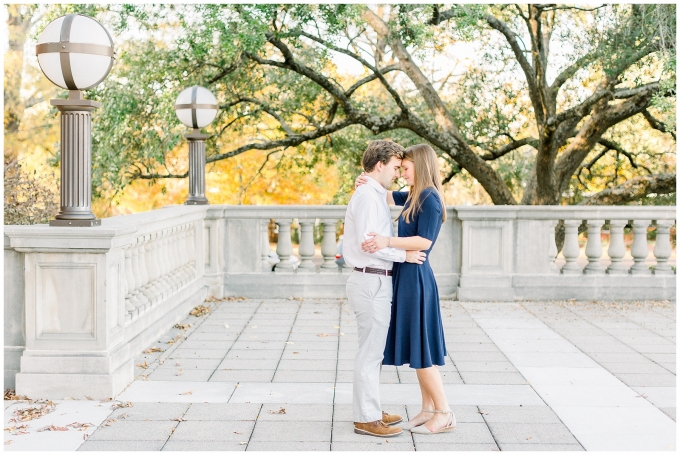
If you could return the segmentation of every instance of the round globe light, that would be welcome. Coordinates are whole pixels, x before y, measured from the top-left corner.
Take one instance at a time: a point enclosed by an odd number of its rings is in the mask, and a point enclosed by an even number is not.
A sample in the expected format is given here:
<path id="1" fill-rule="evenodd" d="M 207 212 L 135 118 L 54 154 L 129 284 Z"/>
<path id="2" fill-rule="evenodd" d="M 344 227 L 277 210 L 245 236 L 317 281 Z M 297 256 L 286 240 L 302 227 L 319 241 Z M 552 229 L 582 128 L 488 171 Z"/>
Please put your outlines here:
<path id="1" fill-rule="evenodd" d="M 115 52 L 112 39 L 108 32 L 98 21 L 86 16 L 75 14 L 69 14 L 60 17 L 48 24 L 40 35 L 36 49 L 36 53 L 41 70 L 49 80 L 59 87 L 70 90 L 84 90 L 97 86 L 109 73 L 113 65 Z"/>
<path id="2" fill-rule="evenodd" d="M 202 128 L 210 124 L 216 117 L 218 111 L 217 98 L 207 89 L 200 86 L 193 86 L 182 91 L 177 98 L 175 106 L 176 113 L 180 121 L 185 125 L 191 128 L 198 129 Z"/>

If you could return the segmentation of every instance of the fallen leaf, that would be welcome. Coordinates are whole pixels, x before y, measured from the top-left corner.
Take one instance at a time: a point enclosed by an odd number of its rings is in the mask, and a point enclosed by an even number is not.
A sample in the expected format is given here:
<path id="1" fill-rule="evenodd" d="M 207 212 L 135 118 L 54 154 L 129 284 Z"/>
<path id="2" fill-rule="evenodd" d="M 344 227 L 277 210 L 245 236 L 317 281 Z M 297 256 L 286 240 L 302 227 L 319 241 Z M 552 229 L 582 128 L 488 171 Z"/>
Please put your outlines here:
<path id="1" fill-rule="evenodd" d="M 155 352 L 164 352 L 161 348 L 157 347 L 151 347 L 141 352 L 148 354 Z"/>
<path id="2" fill-rule="evenodd" d="M 247 443 L 247 441 L 242 441 L 238 444 L 242 445 L 246 445 Z"/>
<path id="3" fill-rule="evenodd" d="M 86 429 L 91 426 L 95 426 L 91 423 L 84 423 L 74 422 L 67 425 L 65 426 L 68 427 L 79 429 Z M 127 416 L 127 414 L 124 415 Z"/>
<path id="4" fill-rule="evenodd" d="M 242 432 L 240 431 L 234 431 L 235 434 L 242 434 Z"/>
<path id="5" fill-rule="evenodd" d="M 181 395 L 192 395 L 193 391 L 194 390 L 190 390 L 190 391 L 182 393 L 179 394 Z"/>
<path id="6" fill-rule="evenodd" d="M 146 359 L 143 364 L 141 363 L 135 365 L 144 369 L 148 368 L 149 366 L 147 362 L 146 363 Z"/>
<path id="7" fill-rule="evenodd" d="M 201 317 L 206 315 L 210 313 L 210 308 L 202 305 L 200 305 L 196 307 L 190 312 L 190 315 L 197 317 Z"/>
<path id="8" fill-rule="evenodd" d="M 191 327 L 192 327 L 193 324 L 181 324 L 177 323 L 179 324 L 174 324 L 176 325 L 172 327 L 175 328 L 182 330 L 186 330 Z"/>
<path id="9" fill-rule="evenodd" d="M 229 328 L 229 325 L 227 324 L 223 325 L 226 327 L 224 328 Z"/>
<path id="10" fill-rule="evenodd" d="M 91 401 L 94 399 L 89 396 L 85 396 L 86 399 Z"/>
<path id="11" fill-rule="evenodd" d="M 177 417 L 179 418 L 175 418 L 171 420 L 175 421 L 182 422 L 187 420 L 181 417 Z"/>
<path id="12" fill-rule="evenodd" d="M 285 344 L 296 344 L 293 342 L 285 342 Z"/>
<path id="13" fill-rule="evenodd" d="M 49 425 L 47 426 L 46 426 L 35 431 L 38 431 L 36 432 L 51 431 L 68 431 L 68 428 L 64 427 L 60 427 L 53 425 Z"/>
<path id="14" fill-rule="evenodd" d="M 340 336 L 344 336 L 345 335 L 344 332 L 340 332 L 339 335 Z"/>
<path id="15" fill-rule="evenodd" d="M 14 441 L 12 440 L 8 440 L 3 444 L 8 445 L 10 444 Z"/>
<path id="16" fill-rule="evenodd" d="M 334 326 L 334 328 L 338 329 L 341 327 L 339 326 Z"/>
<path id="17" fill-rule="evenodd" d="M 276 410 L 270 410 L 269 413 L 272 414 L 286 414 L 286 412 L 285 408 L 281 407 L 280 409 Z"/>
<path id="18" fill-rule="evenodd" d="M 251 328 L 257 328 L 257 325 L 252 325 Z"/>
<path id="19" fill-rule="evenodd" d="M 299 352 L 295 351 L 293 352 L 291 353 L 293 354 L 299 354 Z"/>
<path id="20" fill-rule="evenodd" d="M 530 437 L 526 438 L 526 440 L 528 440 L 532 439 L 531 435 Z"/>
<path id="21" fill-rule="evenodd" d="M 318 337 L 328 337 L 329 335 L 330 334 L 322 333 L 321 334 L 317 334 Z"/>

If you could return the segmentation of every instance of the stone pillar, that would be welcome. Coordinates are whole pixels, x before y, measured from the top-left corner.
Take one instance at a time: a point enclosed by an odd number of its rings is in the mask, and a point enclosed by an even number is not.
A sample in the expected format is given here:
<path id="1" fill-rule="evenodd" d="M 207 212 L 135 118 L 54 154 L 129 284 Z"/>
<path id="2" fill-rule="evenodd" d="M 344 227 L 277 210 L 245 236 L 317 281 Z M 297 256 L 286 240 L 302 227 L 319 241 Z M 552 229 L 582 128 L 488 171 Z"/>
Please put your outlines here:
<path id="1" fill-rule="evenodd" d="M 659 275 L 670 275 L 675 274 L 667 262 L 672 252 L 670 240 L 670 228 L 675 224 L 675 220 L 656 220 L 656 226 L 657 230 L 656 235 L 656 242 L 654 252 L 657 262 L 656 266 L 654 268 L 654 274 Z"/>
<path id="2" fill-rule="evenodd" d="M 649 251 L 647 244 L 647 229 L 651 223 L 651 220 L 633 220 L 632 224 L 634 236 L 633 243 L 631 249 L 631 254 L 634 260 L 634 264 L 628 272 L 635 275 L 648 275 L 653 274 L 645 262 L 649 253 Z"/>
<path id="3" fill-rule="evenodd" d="M 558 220 L 550 220 L 548 223 L 548 228 L 549 236 L 548 240 L 549 244 L 549 249 L 548 253 L 549 259 L 549 269 L 550 273 L 559 274 L 559 270 L 555 262 L 558 253 L 555 236 L 555 228 L 558 224 Z"/>
<path id="4" fill-rule="evenodd" d="M 277 219 L 276 223 L 278 227 L 278 242 L 276 251 L 279 257 L 280 261 L 275 267 L 275 273 L 293 273 L 293 266 L 289 260 L 292 253 L 291 230 L 292 219 Z"/>
<path id="5" fill-rule="evenodd" d="M 78 99 L 54 99 L 50 102 L 61 112 L 61 138 L 60 142 L 61 154 L 60 210 L 55 219 L 49 222 L 50 226 L 75 226 L 88 227 L 101 225 L 101 220 L 97 219 L 91 209 L 91 112 L 102 105 L 98 102 L 80 99 L 78 91 Z"/>
<path id="6" fill-rule="evenodd" d="M 335 256 L 337 251 L 336 234 L 336 229 L 337 219 L 322 219 L 321 222 L 323 226 L 323 238 L 321 247 L 321 251 L 324 261 L 320 268 L 320 273 L 338 273 L 338 266 L 335 262 Z"/>
<path id="7" fill-rule="evenodd" d="M 301 262 L 297 269 L 298 273 L 315 273 L 316 267 L 312 260 L 315 252 L 314 239 L 314 232 L 313 232 L 315 220 L 311 219 L 306 220 L 299 220 L 300 228 L 300 236 L 299 253 L 301 257 Z"/>
<path id="8" fill-rule="evenodd" d="M 205 169 L 206 159 L 205 140 L 210 136 L 196 132 L 185 135 L 189 144 L 189 194 L 184 205 L 206 205 L 210 203 L 205 196 L 206 183 L 205 185 Z"/>
<path id="9" fill-rule="evenodd" d="M 605 220 L 602 219 L 598 220 L 587 220 L 588 234 L 588 239 L 585 252 L 589 262 L 584 269 L 584 274 L 604 274 L 605 270 L 599 263 L 601 257 L 603 253 L 601 238 L 601 229 Z"/>
<path id="10" fill-rule="evenodd" d="M 628 274 L 628 268 L 623 265 L 622 261 L 626 251 L 624 240 L 624 229 L 627 223 L 627 220 L 610 220 L 610 238 L 608 250 L 608 256 L 610 257 L 611 263 L 606 270 L 606 274 Z"/>
<path id="11" fill-rule="evenodd" d="M 270 250 L 269 237 L 269 227 L 270 219 L 265 219 L 260 222 L 261 236 L 262 245 L 261 248 L 261 266 L 263 272 L 271 272 L 272 267 L 268 259 Z"/>
<path id="12" fill-rule="evenodd" d="M 566 262 L 561 271 L 562 274 L 579 274 L 583 272 L 577 263 L 580 252 L 580 249 L 578 241 L 578 228 L 583 222 L 579 220 L 564 220 L 565 230 L 565 240 L 563 248 L 563 252 Z"/>

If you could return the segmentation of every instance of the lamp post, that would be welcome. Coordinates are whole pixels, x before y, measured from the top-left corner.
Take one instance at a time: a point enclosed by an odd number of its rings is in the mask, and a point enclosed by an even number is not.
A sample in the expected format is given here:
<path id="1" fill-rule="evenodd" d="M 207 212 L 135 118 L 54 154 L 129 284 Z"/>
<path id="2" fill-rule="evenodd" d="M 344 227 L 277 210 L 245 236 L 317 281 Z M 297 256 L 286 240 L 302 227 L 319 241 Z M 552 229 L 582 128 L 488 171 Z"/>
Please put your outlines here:
<path id="1" fill-rule="evenodd" d="M 189 194 L 185 202 L 186 205 L 203 205 L 210 204 L 205 195 L 205 166 L 206 162 L 205 151 L 205 140 L 210 136 L 201 133 L 200 129 L 209 125 L 216 118 L 218 107 L 216 98 L 208 89 L 198 86 L 193 86 L 182 91 L 176 100 L 175 109 L 179 120 L 188 127 L 193 128 L 192 133 L 185 135 L 189 143 Z"/>
<path id="2" fill-rule="evenodd" d="M 81 91 L 95 87 L 104 80 L 111 70 L 115 56 L 113 41 L 107 30 L 97 21 L 89 17 L 76 14 L 70 14 L 60 17 L 48 24 L 39 37 L 36 50 L 39 66 L 46 77 L 54 84 L 69 91 L 68 99 L 53 99 L 49 102 L 61 112 L 61 160 L 60 209 L 54 220 L 49 221 L 50 226 L 99 226 L 102 222 L 95 217 L 91 209 L 91 112 L 102 105 L 98 102 L 83 99 Z"/>

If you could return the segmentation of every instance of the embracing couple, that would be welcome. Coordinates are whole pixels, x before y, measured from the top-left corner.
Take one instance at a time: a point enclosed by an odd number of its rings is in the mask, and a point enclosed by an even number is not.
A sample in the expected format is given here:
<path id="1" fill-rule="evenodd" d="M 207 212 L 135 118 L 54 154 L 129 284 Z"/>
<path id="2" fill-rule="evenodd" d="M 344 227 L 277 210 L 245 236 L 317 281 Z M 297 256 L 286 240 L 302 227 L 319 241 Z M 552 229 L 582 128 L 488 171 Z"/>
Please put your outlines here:
<path id="1" fill-rule="evenodd" d="M 406 149 L 391 141 L 377 140 L 370 143 L 362 158 L 363 174 L 356 179 L 357 188 L 348 206 L 345 221 L 343 251 L 346 261 L 354 268 L 346 284 L 347 296 L 357 318 L 359 348 L 355 359 L 353 385 L 353 409 L 354 431 L 360 434 L 382 437 L 398 436 L 405 429 L 418 434 L 434 434 L 455 429 L 456 421 L 446 399 L 441 375 L 437 367 L 445 365 L 446 350 L 436 282 L 428 258 L 446 215 L 437 156 L 429 145 L 421 144 Z M 402 416 L 385 413 L 381 409 L 379 391 L 381 365 L 405 365 L 416 370 L 422 398 L 422 410 L 407 423 L 402 423 Z M 398 236 L 394 236 L 389 204 L 405 207 L 398 218 Z M 409 193 L 389 191 L 400 173 L 410 188 Z"/>

